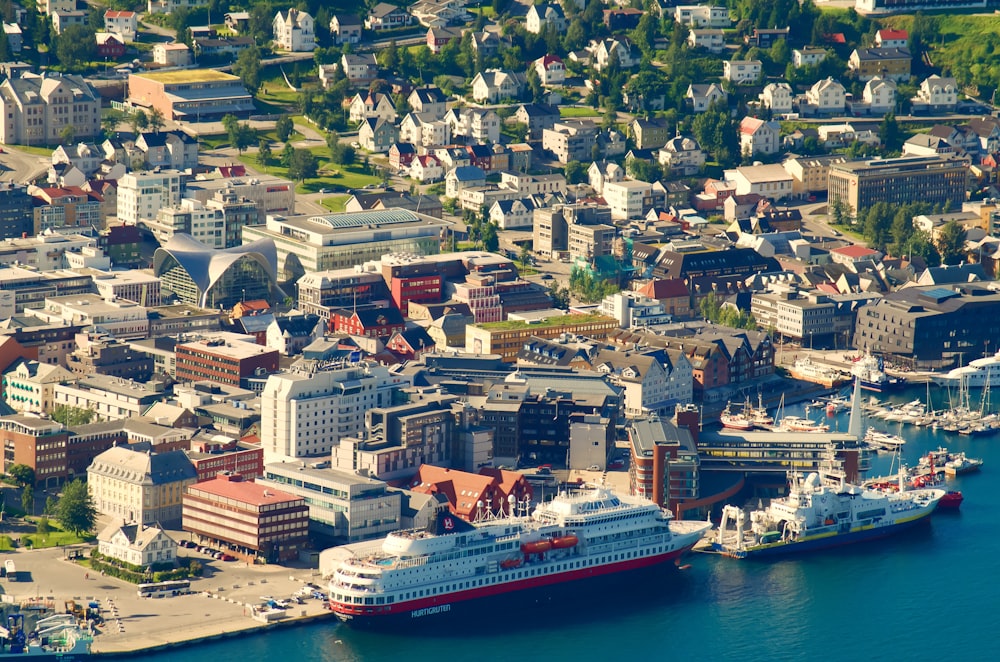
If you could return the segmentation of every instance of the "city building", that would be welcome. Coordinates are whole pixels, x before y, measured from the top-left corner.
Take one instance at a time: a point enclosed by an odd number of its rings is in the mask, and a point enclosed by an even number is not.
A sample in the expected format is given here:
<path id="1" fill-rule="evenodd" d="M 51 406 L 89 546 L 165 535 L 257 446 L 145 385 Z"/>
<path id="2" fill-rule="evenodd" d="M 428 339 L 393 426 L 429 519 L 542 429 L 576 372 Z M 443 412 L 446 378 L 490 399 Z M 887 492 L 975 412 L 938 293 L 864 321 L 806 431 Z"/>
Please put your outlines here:
<path id="1" fill-rule="evenodd" d="M 67 461 L 67 442 L 69 435 L 64 426 L 57 422 L 36 416 L 19 414 L 0 417 L 0 442 L 3 448 L 3 469 L 6 474 L 12 465 L 21 464 L 32 468 L 35 472 L 35 485 L 44 488 L 56 487 L 64 482 L 69 476 L 69 469 Z"/>
<path id="2" fill-rule="evenodd" d="M 255 377 L 263 378 L 277 371 L 280 353 L 276 350 L 256 344 L 252 337 L 226 333 L 217 333 L 203 339 L 190 342 L 179 343 L 175 346 L 176 364 L 175 371 L 177 381 L 207 381 L 246 388 L 251 388 L 248 380 Z"/>
<path id="3" fill-rule="evenodd" d="M 302 497 L 244 480 L 239 474 L 222 474 L 215 478 L 189 486 L 183 497 L 183 529 L 196 535 L 199 541 L 221 547 L 241 558 L 262 560 L 273 563 L 298 559 L 299 553 L 307 547 L 309 527 L 309 507 Z"/>
<path id="4" fill-rule="evenodd" d="M 128 173 L 119 179 L 117 191 L 118 208 L 117 217 L 121 222 L 137 225 L 142 221 L 156 220 L 160 208 L 176 206 L 180 203 L 183 187 L 184 175 L 178 170 L 162 169 L 157 171 L 137 172 Z"/>
<path id="5" fill-rule="evenodd" d="M 33 216 L 33 197 L 29 194 L 26 186 L 10 181 L 0 182 L 0 239 L 22 238 L 32 234 L 34 229 Z M 0 262 L 6 264 L 9 262 L 0 256 Z M 0 97 L 3 97 L 2 86 L 0 87 Z"/>
<path id="6" fill-rule="evenodd" d="M 678 408 L 676 422 L 657 416 L 645 417 L 632 422 L 627 429 L 631 453 L 631 461 L 629 467 L 630 490 L 632 494 L 650 499 L 663 507 L 669 508 L 678 515 L 685 510 L 694 510 L 700 507 L 700 462 L 698 450 L 698 411 Z"/>
<path id="7" fill-rule="evenodd" d="M 642 181 L 630 180 L 624 180 L 617 182 L 605 182 L 603 196 L 611 210 L 611 218 L 621 220 L 642 218 L 644 210 L 644 200 L 648 198 L 651 193 L 651 184 Z"/>
<path id="8" fill-rule="evenodd" d="M 419 466 L 416 473 L 408 482 L 407 489 L 414 493 L 431 495 L 440 494 L 446 496 L 450 512 L 467 521 L 474 522 L 488 516 L 513 514 L 511 503 L 522 504 L 525 500 L 532 501 L 533 489 L 523 474 L 506 470 L 484 468 L 478 473 L 467 472 L 426 463 Z"/>
<path id="9" fill-rule="evenodd" d="M 391 406 L 396 391 L 409 383 L 407 379 L 390 373 L 387 368 L 367 363 L 350 367 L 325 366 L 315 361 L 302 360 L 293 365 L 291 369 L 270 376 L 261 395 L 261 414 L 260 437 L 267 462 L 313 457 L 327 457 L 343 436 L 359 436 L 364 429 L 364 415 L 369 408 Z"/>
<path id="10" fill-rule="evenodd" d="M 117 299 L 122 299 L 135 302 L 141 306 L 158 306 L 162 304 L 161 295 L 160 280 L 144 271 L 136 270 L 110 272 L 110 271 L 89 270 L 86 272 L 93 280 L 94 286 L 99 296 L 104 299 L 110 301 Z"/>
<path id="11" fill-rule="evenodd" d="M 831 203 L 838 200 L 855 213 L 865 210 L 877 202 L 900 204 L 919 199 L 931 204 L 958 204 L 965 200 L 969 176 L 968 161 L 947 156 L 907 157 L 829 164 L 828 199 Z"/>
<path id="12" fill-rule="evenodd" d="M 159 564 L 172 564 L 176 561 L 178 544 L 165 531 L 157 526 L 148 526 L 144 524 L 121 524 L 115 521 L 98 534 L 98 551 L 102 556 L 138 566 L 148 567 Z"/>
<path id="13" fill-rule="evenodd" d="M 959 11 L 963 10 L 984 11 L 989 7 L 987 0 L 855 0 L 854 8 L 861 15 L 882 15 L 900 13 L 912 13 L 918 11 Z"/>
<path id="14" fill-rule="evenodd" d="M 153 47 L 153 62 L 164 66 L 181 67 L 191 64 L 191 51 L 189 45 L 182 43 L 156 43 Z"/>
<path id="15" fill-rule="evenodd" d="M 191 450 L 186 452 L 197 473 L 199 483 L 213 479 L 223 472 L 240 476 L 249 481 L 263 476 L 263 451 L 260 445 L 236 440 L 225 435 L 224 429 L 222 434 L 213 435 L 207 439 L 194 438 L 191 442 Z M 217 404 L 206 404 L 196 408 L 198 413 L 213 418 L 213 423 L 218 426 L 219 410 L 229 406 L 246 412 L 251 410 L 234 407 L 232 404 L 219 403 Z"/>
<path id="16" fill-rule="evenodd" d="M 79 294 L 81 295 L 46 297 L 43 308 L 30 309 L 25 312 L 49 323 L 62 322 L 90 327 L 95 331 L 107 333 L 122 339 L 147 337 L 149 326 L 146 308 L 135 303 L 125 300 L 107 301 L 95 294 Z"/>
<path id="17" fill-rule="evenodd" d="M 263 478 L 257 480 L 256 484 L 292 494 L 305 500 L 309 508 L 309 533 L 327 544 L 377 539 L 400 528 L 401 520 L 402 494 L 397 491 L 390 491 L 385 482 L 373 478 L 329 468 L 326 463 L 305 466 L 300 462 L 281 462 L 266 464 Z"/>
<path id="18" fill-rule="evenodd" d="M 248 224 L 263 224 L 268 215 L 284 215 L 293 214 L 295 209 L 295 184 L 287 179 L 265 174 L 259 174 L 252 177 L 234 177 L 188 181 L 185 191 L 185 197 L 196 199 L 207 207 L 222 208 L 226 221 L 226 246 L 234 246 L 240 244 L 242 228 L 232 219 L 229 205 L 233 202 L 250 201 L 256 205 L 256 221 Z"/>
<path id="19" fill-rule="evenodd" d="M 10 408 L 19 413 L 36 414 L 50 414 L 53 409 L 53 394 L 55 385 L 73 380 L 73 374 L 62 366 L 43 363 L 33 360 L 20 359 L 3 372 L 2 379 L 3 399 Z"/>
<path id="20" fill-rule="evenodd" d="M 97 421 L 114 421 L 142 416 L 154 404 L 169 397 L 163 381 L 138 382 L 105 375 L 88 375 L 75 382 L 60 383 L 53 386 L 52 402 L 54 407 L 62 405 L 91 410 L 94 414 Z"/>
<path id="21" fill-rule="evenodd" d="M 609 331 L 618 329 L 618 320 L 597 314 L 583 315 L 570 315 L 560 311 L 540 311 L 531 315 L 530 321 L 509 320 L 498 322 L 468 325 L 466 329 L 466 351 L 475 354 L 493 354 L 501 356 L 505 362 L 514 362 L 523 344 L 534 336 L 545 339 L 560 337 L 564 333 L 583 335 L 598 340 L 606 338 Z"/>
<path id="22" fill-rule="evenodd" d="M 67 187 L 50 187 L 34 189 L 33 196 L 35 200 L 33 230 L 31 234 L 38 235 L 47 230 L 60 230 L 66 228 L 78 228 L 87 233 L 94 227 L 101 227 L 103 223 L 103 216 L 100 202 L 78 186 Z"/>
<path id="23" fill-rule="evenodd" d="M 183 452 L 178 450 L 157 453 L 116 446 L 96 456 L 87 471 L 87 486 L 97 512 L 127 522 L 136 524 L 174 526 L 181 524 L 184 489 L 196 482 L 197 474 Z"/>
<path id="24" fill-rule="evenodd" d="M 167 71 L 134 73 L 129 75 L 128 84 L 129 95 L 126 101 L 133 106 L 147 110 L 158 109 L 167 120 L 191 120 L 198 122 L 203 120 L 216 119 L 228 114 L 243 118 L 255 110 L 253 99 L 237 76 L 212 69 L 187 69 L 182 71 Z"/>
<path id="25" fill-rule="evenodd" d="M 860 48 L 853 51 L 848 61 L 848 69 L 862 81 L 866 81 L 876 76 L 893 80 L 897 82 L 906 82 L 910 77 L 912 60 L 912 56 L 906 47 L 897 48 Z"/>
<path id="26" fill-rule="evenodd" d="M 377 260 L 388 253 L 410 253 L 420 255 L 439 254 L 442 236 L 451 225 L 446 221 L 403 209 L 388 209 L 376 211 L 334 214 L 322 216 L 268 217 L 266 225 L 245 227 L 243 234 L 246 243 L 261 239 L 272 239 L 277 248 L 277 268 L 285 280 L 296 280 L 307 273 L 352 267 L 370 260 Z"/>
<path id="27" fill-rule="evenodd" d="M 154 362 L 152 358 L 121 341 L 101 333 L 77 334 L 77 348 L 67 356 L 67 367 L 77 378 L 89 375 L 105 375 L 143 382 L 147 381 L 153 373 Z"/>
<path id="28" fill-rule="evenodd" d="M 56 145 L 65 142 L 63 135 L 66 128 L 71 128 L 77 140 L 96 137 L 100 130 L 100 96 L 81 76 L 47 72 L 40 75 L 26 73 L 18 77 L 6 79 L 0 86 L 0 143 L 4 144 L 33 146 Z"/>

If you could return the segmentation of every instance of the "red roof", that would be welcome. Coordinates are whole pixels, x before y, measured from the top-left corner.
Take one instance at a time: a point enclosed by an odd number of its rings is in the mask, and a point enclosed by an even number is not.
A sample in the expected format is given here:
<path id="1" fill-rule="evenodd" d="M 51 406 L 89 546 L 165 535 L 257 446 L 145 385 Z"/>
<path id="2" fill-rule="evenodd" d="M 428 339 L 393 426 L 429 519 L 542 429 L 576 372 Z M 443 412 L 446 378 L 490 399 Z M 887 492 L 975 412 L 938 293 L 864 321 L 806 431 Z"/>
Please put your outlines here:
<path id="1" fill-rule="evenodd" d="M 655 279 L 650 281 L 639 290 L 640 294 L 644 295 L 657 300 L 670 298 L 685 297 L 689 295 L 689 291 L 683 280 L 674 278 L 675 279 Z"/>
<path id="2" fill-rule="evenodd" d="M 547 69 L 550 64 L 557 63 L 563 64 L 563 62 L 561 58 L 555 55 L 547 55 L 542 58 L 543 66 Z"/>
<path id="3" fill-rule="evenodd" d="M 291 494 L 243 480 L 239 475 L 225 475 L 193 485 L 188 488 L 191 493 L 200 491 L 214 496 L 231 499 L 252 506 L 260 506 L 277 504 L 289 502 L 301 502 L 302 498 Z"/>
<path id="4" fill-rule="evenodd" d="M 884 41 L 889 40 L 908 40 L 908 32 L 905 30 L 883 29 L 877 33 L 880 40 Z"/>
<path id="5" fill-rule="evenodd" d="M 830 252 L 850 257 L 864 257 L 877 254 L 877 251 L 860 245 L 855 245 L 853 244 L 839 248 L 833 249 Z"/>
<path id="6" fill-rule="evenodd" d="M 218 169 L 221 176 L 225 178 L 238 177 L 242 177 L 246 176 L 246 168 L 242 165 L 232 165 L 228 166 L 220 166 Z"/>
<path id="7" fill-rule="evenodd" d="M 744 117 L 740 124 L 739 131 L 743 134 L 753 135 L 759 128 L 765 124 L 764 120 L 747 116 L 749 117 Z"/>
<path id="8" fill-rule="evenodd" d="M 135 16 L 135 12 L 131 11 L 123 10 L 107 10 L 105 13 L 105 18 L 130 18 Z"/>
<path id="9" fill-rule="evenodd" d="M 824 35 L 824 39 L 829 43 L 838 44 L 846 44 L 846 38 L 844 33 L 832 33 Z"/>

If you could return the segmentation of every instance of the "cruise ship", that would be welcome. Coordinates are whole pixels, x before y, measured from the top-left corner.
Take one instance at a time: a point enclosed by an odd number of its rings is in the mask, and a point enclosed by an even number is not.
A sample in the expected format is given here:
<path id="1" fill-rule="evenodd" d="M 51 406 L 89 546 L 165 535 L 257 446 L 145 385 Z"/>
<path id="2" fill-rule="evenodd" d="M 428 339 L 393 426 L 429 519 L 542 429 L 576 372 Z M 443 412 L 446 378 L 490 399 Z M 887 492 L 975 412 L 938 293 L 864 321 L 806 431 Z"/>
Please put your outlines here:
<path id="1" fill-rule="evenodd" d="M 336 561 L 329 587 L 330 608 L 341 620 L 364 628 L 411 623 L 422 626 L 428 621 L 464 615 L 481 616 L 481 603 L 507 597 L 513 609 L 554 598 L 559 587 L 588 587 L 601 578 L 615 578 L 609 586 L 627 592 L 643 584 L 629 577 L 667 567 L 692 548 L 711 526 L 710 522 L 673 520 L 670 512 L 641 497 L 620 496 L 603 487 L 589 487 L 573 492 L 561 492 L 552 501 L 538 505 L 530 516 L 524 514 L 490 519 L 470 524 L 448 513 L 438 518 L 434 531 L 410 530 L 392 533 L 379 544 L 356 543 L 335 549 Z"/>
<path id="2" fill-rule="evenodd" d="M 968 365 L 950 370 L 947 374 L 939 375 L 938 380 L 943 384 L 964 384 L 965 388 L 983 388 L 987 386 L 1000 386 L 1000 350 L 995 355 L 972 360 Z"/>

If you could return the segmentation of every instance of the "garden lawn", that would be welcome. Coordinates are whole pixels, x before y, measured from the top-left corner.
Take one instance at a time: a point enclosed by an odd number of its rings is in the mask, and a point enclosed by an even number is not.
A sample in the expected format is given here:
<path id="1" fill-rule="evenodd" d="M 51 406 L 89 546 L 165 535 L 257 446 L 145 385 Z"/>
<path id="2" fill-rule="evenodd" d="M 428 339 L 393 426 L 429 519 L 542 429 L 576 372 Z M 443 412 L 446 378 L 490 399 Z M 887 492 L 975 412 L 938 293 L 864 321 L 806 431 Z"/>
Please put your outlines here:
<path id="1" fill-rule="evenodd" d="M 297 185 L 296 192 L 301 193 L 314 193 L 323 188 L 332 188 L 336 190 L 341 190 L 363 188 L 368 185 L 381 183 L 381 179 L 374 175 L 364 174 L 359 163 L 346 167 L 338 164 L 330 163 L 328 156 L 329 149 L 324 146 L 318 146 L 310 150 L 316 155 L 318 166 L 318 175 Z M 280 154 L 276 151 L 274 158 L 265 171 L 269 174 L 287 178 L 289 170 L 277 163 Z M 256 154 L 245 154 L 238 158 L 248 166 L 257 170 L 263 169 L 258 160 Z"/>
<path id="2" fill-rule="evenodd" d="M 588 107 L 559 106 L 560 117 L 565 118 L 594 117 L 600 116 L 600 113 L 596 109 Z"/>
<path id="3" fill-rule="evenodd" d="M 326 208 L 334 212 L 343 212 L 347 202 L 351 196 L 347 195 L 339 195 L 321 199 L 320 204 Z"/>
<path id="4" fill-rule="evenodd" d="M 70 532 L 62 531 L 56 522 L 49 520 L 50 532 L 44 535 L 38 534 L 26 534 L 20 536 L 22 546 L 25 547 L 30 539 L 32 549 L 42 549 L 60 546 L 71 545 L 86 542 L 87 538 L 82 538 Z"/>
<path id="5" fill-rule="evenodd" d="M 7 535 L 0 535 L 0 551 L 11 551 L 14 549 L 13 540 Z"/>

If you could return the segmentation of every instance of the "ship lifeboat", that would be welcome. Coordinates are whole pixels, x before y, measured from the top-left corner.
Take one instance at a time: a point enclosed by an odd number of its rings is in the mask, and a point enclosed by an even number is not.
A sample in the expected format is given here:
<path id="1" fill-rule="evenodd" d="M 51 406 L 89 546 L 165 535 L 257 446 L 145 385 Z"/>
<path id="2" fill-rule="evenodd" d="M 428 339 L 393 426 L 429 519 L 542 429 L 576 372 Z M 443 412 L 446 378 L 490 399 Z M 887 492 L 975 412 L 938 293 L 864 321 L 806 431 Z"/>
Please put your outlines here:
<path id="1" fill-rule="evenodd" d="M 519 558 L 501 560 L 500 567 L 504 569 L 513 569 L 519 567 L 523 561 Z"/>
<path id="2" fill-rule="evenodd" d="M 553 539 L 551 544 L 553 549 L 565 549 L 575 547 L 578 543 L 578 538 L 574 535 L 566 535 L 568 536 L 557 537 Z"/>
<path id="3" fill-rule="evenodd" d="M 540 541 L 521 543 L 521 551 L 526 554 L 540 554 L 548 552 L 552 549 L 552 543 L 548 541 L 544 540 Z"/>

